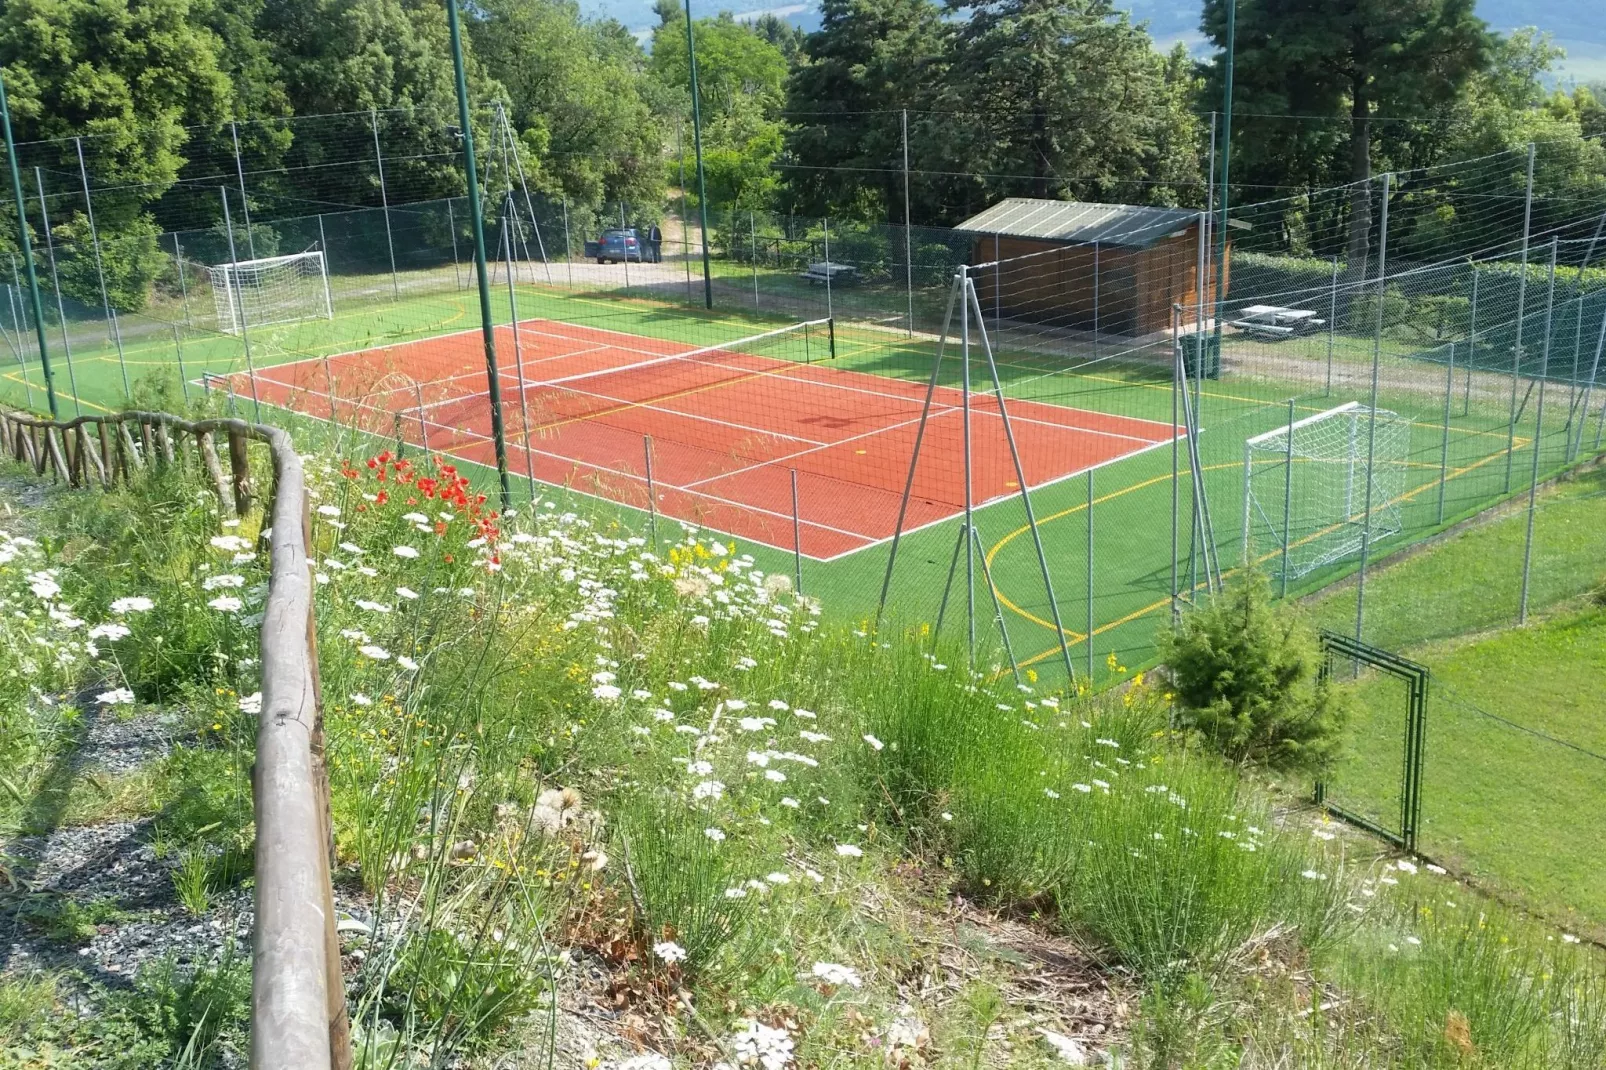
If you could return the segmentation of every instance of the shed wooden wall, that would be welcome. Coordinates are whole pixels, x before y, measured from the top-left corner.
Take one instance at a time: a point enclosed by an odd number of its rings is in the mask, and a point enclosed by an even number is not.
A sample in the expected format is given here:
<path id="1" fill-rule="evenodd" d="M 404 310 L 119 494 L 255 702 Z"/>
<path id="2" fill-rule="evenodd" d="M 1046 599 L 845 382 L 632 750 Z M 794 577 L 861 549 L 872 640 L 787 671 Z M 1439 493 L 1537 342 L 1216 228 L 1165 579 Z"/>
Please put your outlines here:
<path id="1" fill-rule="evenodd" d="M 1165 238 L 1146 249 L 1070 244 L 1006 237 L 978 236 L 971 262 L 1014 261 L 973 271 L 979 300 L 988 315 L 996 308 L 1005 317 L 1090 330 L 1095 327 L 1095 256 L 1097 264 L 1097 327 L 1101 333 L 1142 335 L 1170 329 L 1172 302 L 1184 304 L 1183 324 L 1192 324 L 1198 295 L 1196 232 L 1192 226 L 1178 236 Z M 1204 291 L 1207 307 L 1215 301 L 1214 271 L 1207 272 Z M 1226 264 L 1230 281 L 1230 242 Z"/>

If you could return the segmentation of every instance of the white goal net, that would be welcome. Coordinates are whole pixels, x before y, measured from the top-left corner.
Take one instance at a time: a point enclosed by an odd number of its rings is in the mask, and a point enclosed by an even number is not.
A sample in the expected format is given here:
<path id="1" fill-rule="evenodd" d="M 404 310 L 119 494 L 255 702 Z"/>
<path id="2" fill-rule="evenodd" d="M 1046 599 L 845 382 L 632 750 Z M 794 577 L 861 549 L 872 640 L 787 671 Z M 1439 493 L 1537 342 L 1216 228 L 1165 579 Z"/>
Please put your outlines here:
<path id="1" fill-rule="evenodd" d="M 1264 564 L 1268 571 L 1292 581 L 1322 567 L 1360 552 L 1369 528 L 1371 543 L 1402 531 L 1401 503 L 1405 491 L 1410 442 L 1410 419 L 1386 410 L 1372 408 L 1351 402 L 1246 440 L 1244 467 L 1244 561 Z"/>
<path id="2" fill-rule="evenodd" d="M 288 255 L 207 266 L 217 312 L 218 328 L 225 333 L 238 334 L 244 329 L 316 318 L 332 318 L 332 304 L 323 252 L 313 251 Z"/>

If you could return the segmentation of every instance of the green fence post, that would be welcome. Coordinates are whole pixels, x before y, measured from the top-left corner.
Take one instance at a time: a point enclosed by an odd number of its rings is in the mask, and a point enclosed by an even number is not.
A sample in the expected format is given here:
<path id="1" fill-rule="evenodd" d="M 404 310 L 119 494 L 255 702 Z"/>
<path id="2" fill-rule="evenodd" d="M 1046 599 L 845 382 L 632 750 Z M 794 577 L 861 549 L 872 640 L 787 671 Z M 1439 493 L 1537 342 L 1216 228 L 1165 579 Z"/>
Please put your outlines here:
<path id="1" fill-rule="evenodd" d="M 0 125 L 3 129 L 8 157 L 13 195 L 17 211 L 19 236 L 32 307 L 49 410 L 53 419 L 59 416 L 52 372 L 48 354 L 42 303 L 39 291 L 26 215 L 15 147 L 13 140 L 3 74 L 0 72 Z"/>
<path id="2" fill-rule="evenodd" d="M 511 509 L 511 493 L 494 330 L 480 194 L 462 49 L 460 23 L 456 0 L 446 0 L 450 39 L 463 143 L 468 205 L 471 218 L 484 348 L 487 367 L 489 400 L 491 408 L 492 430 L 503 512 Z"/>

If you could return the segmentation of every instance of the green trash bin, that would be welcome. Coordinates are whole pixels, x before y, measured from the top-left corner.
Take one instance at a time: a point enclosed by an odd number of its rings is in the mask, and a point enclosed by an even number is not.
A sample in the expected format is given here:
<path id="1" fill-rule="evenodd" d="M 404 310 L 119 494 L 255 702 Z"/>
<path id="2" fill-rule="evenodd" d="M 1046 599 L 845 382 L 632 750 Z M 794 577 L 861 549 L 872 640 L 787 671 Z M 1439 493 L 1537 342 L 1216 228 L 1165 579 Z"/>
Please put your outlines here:
<path id="1" fill-rule="evenodd" d="M 1183 335 L 1183 357 L 1186 376 L 1191 379 L 1200 377 L 1213 380 L 1220 380 L 1221 373 L 1220 339 L 1212 332 L 1201 334 Z M 1202 373 L 1201 370 L 1201 349 L 1202 353 Z"/>

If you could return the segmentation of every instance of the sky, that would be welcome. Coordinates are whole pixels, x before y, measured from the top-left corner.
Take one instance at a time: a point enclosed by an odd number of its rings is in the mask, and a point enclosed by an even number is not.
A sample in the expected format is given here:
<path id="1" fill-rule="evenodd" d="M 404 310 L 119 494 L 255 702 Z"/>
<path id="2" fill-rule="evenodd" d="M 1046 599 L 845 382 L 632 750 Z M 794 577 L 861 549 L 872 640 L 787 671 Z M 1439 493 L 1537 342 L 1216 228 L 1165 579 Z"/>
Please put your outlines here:
<path id="1" fill-rule="evenodd" d="M 1534 24 L 1549 32 L 1568 54 L 1559 72 L 1562 82 L 1606 81 L 1606 4 L 1595 0 L 1478 0 L 1477 13 L 1500 32 Z M 1146 20 L 1159 45 L 1166 48 L 1180 40 L 1192 50 L 1201 50 L 1204 42 L 1198 30 L 1200 4 L 1194 0 L 1129 0 L 1128 6 L 1136 20 Z M 728 9 L 739 16 L 754 17 L 768 11 L 810 30 L 818 27 L 818 5 L 811 0 L 767 5 L 761 0 L 693 0 L 693 13 L 700 17 Z M 587 14 L 612 16 L 644 37 L 656 21 L 650 0 L 580 0 Z"/>

